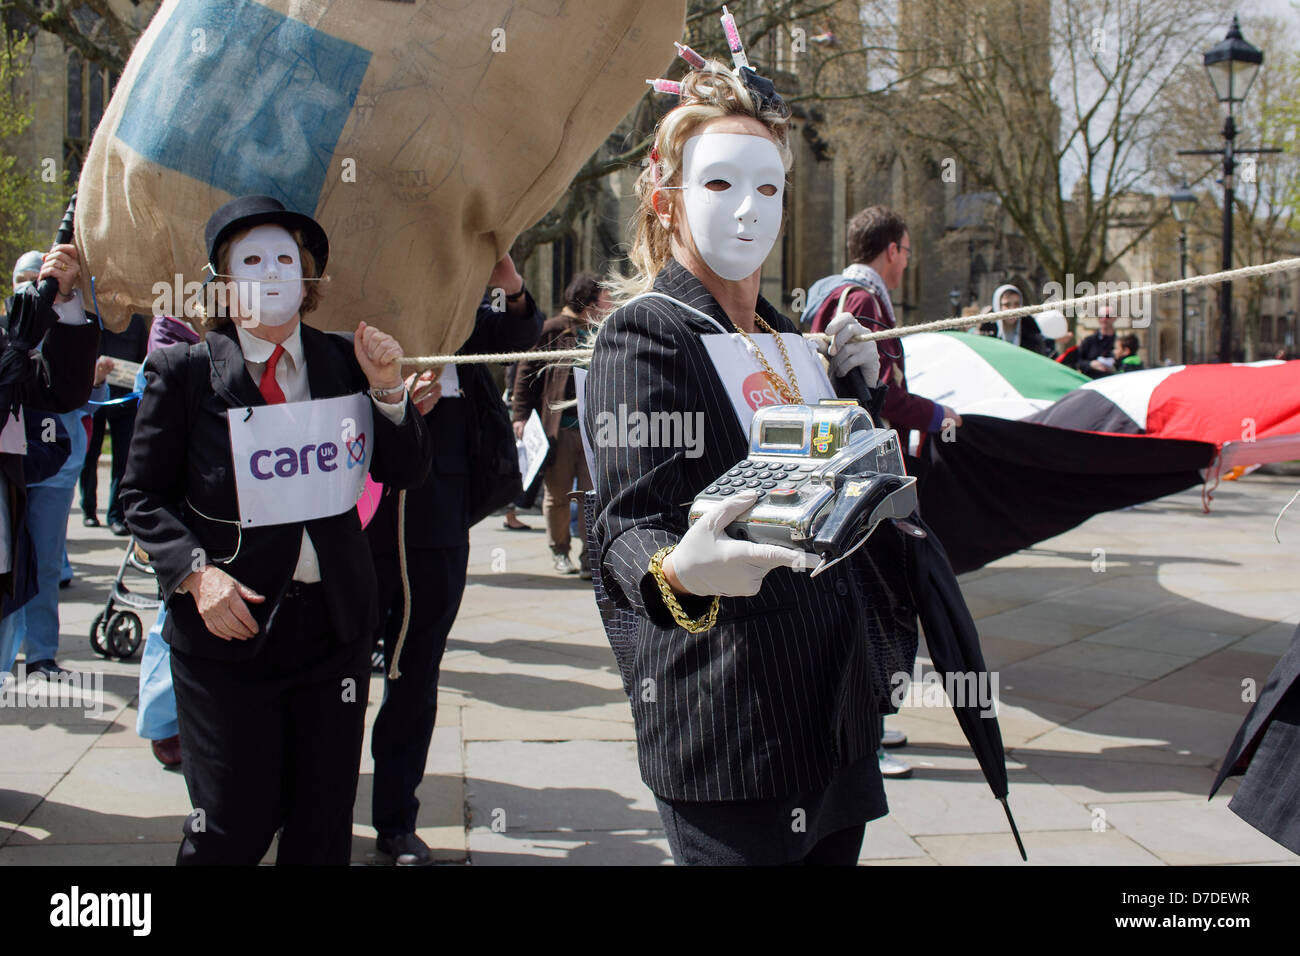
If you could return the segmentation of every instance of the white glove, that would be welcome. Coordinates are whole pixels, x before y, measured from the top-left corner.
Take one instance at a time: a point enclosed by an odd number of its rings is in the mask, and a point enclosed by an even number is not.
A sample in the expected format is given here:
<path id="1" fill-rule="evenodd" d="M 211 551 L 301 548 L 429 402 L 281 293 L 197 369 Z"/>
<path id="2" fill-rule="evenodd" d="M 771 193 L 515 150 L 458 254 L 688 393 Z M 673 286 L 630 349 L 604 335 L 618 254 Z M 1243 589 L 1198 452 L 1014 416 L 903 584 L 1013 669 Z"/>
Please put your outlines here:
<path id="1" fill-rule="evenodd" d="M 790 548 L 736 540 L 725 534 L 725 527 L 756 503 L 758 493 L 746 490 L 723 502 L 712 503 L 689 529 L 665 560 L 682 586 L 692 594 L 702 596 L 748 597 L 757 594 L 767 573 L 776 567 L 807 568 L 816 556 Z"/>
<path id="2" fill-rule="evenodd" d="M 852 340 L 856 336 L 870 333 L 869 329 L 864 326 L 850 312 L 839 312 L 826 327 L 825 332 L 830 337 L 829 341 L 819 339 L 815 340 L 819 352 L 828 356 L 830 361 L 830 369 L 833 376 L 840 377 L 855 368 L 861 367 L 869 387 L 877 387 L 880 374 L 880 361 L 875 341 L 861 342 Z"/>

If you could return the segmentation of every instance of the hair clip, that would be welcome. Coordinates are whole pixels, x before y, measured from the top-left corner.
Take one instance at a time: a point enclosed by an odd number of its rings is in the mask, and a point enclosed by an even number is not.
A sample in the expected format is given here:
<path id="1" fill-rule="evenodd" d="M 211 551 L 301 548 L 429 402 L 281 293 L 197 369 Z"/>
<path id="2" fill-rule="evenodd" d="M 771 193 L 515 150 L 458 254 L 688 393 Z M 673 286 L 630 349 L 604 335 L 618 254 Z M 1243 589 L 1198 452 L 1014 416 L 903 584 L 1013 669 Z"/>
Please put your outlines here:
<path id="1" fill-rule="evenodd" d="M 743 66 L 739 71 L 740 78 L 745 87 L 759 99 L 760 110 L 769 110 L 788 115 L 789 111 L 788 107 L 775 88 L 774 82 L 769 78 L 761 76 L 748 66 Z"/>

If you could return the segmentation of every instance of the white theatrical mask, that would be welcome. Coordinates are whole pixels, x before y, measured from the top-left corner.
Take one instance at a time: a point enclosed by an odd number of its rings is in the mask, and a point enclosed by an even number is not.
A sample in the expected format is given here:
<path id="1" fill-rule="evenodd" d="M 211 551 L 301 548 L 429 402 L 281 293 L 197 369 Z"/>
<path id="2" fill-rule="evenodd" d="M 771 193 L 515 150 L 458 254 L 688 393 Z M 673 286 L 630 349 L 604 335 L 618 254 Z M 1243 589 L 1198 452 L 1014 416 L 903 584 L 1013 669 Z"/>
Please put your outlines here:
<path id="1" fill-rule="evenodd" d="M 765 136 L 719 132 L 702 134 L 688 138 L 683 151 L 682 189 L 687 222 L 696 247 L 705 264 L 722 279 L 735 281 L 746 278 L 759 269 L 776 241 L 781 225 L 785 170 L 777 146 Z"/>
<path id="2" fill-rule="evenodd" d="M 282 326 L 291 321 L 298 312 L 305 295 L 305 286 L 297 243 L 286 229 L 276 224 L 262 224 L 251 229 L 231 244 L 229 256 L 229 275 L 236 280 L 241 314 L 253 325 Z"/>

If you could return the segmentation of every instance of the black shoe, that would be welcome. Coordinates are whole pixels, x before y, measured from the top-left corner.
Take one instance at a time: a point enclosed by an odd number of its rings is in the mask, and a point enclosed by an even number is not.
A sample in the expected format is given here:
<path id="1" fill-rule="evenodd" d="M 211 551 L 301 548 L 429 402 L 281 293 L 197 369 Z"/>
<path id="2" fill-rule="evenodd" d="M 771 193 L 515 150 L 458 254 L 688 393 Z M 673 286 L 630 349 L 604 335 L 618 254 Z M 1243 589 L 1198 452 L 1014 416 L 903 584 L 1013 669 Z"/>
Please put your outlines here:
<path id="1" fill-rule="evenodd" d="M 83 526 L 88 527 L 100 527 L 100 523 L 96 515 L 92 514 L 83 515 Z"/>
<path id="2" fill-rule="evenodd" d="M 433 859 L 427 844 L 414 833 L 407 833 L 389 837 L 378 836 L 376 843 L 376 853 L 382 862 L 390 865 L 405 866 L 427 866 L 432 864 Z"/>
<path id="3" fill-rule="evenodd" d="M 38 676 L 48 679 L 57 678 L 63 675 L 69 675 L 73 672 L 58 665 L 54 659 L 42 659 L 27 663 L 26 670 L 28 678 Z"/>
<path id="4" fill-rule="evenodd" d="M 117 536 L 126 536 L 130 534 L 129 530 L 125 524 L 119 520 L 115 520 L 109 522 L 109 529 L 111 533 Z"/>
<path id="5" fill-rule="evenodd" d="M 74 578 L 67 578 L 69 579 L 60 580 L 59 585 L 58 585 L 60 589 L 66 589 L 71 586 Z"/>

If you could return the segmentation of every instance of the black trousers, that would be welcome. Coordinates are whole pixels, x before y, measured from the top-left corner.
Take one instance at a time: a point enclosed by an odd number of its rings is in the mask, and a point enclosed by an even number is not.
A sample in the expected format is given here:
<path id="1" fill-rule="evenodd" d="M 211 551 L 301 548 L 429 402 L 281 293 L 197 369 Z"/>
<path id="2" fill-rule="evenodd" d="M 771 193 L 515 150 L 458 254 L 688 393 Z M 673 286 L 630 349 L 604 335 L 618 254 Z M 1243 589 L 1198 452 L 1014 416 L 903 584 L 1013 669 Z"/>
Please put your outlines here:
<path id="1" fill-rule="evenodd" d="M 370 642 L 364 634 L 344 645 L 331 625 L 321 584 L 302 586 L 280 606 L 273 634 L 258 657 L 250 661 L 218 661 L 172 650 L 171 658 L 185 778 L 194 810 L 186 820 L 177 864 L 258 864 L 281 828 L 276 864 L 349 864 L 351 856 L 352 811 L 357 786 L 369 682 Z"/>
<path id="2" fill-rule="evenodd" d="M 865 834 L 865 823 L 852 825 L 827 834 L 810 847 L 804 855 L 776 864 L 766 847 L 757 847 L 752 827 L 739 820 L 731 824 L 720 814 L 708 813 L 702 826 L 690 805 L 656 798 L 674 863 L 680 866 L 730 866 L 767 865 L 800 866 L 856 866 Z"/>
<path id="3" fill-rule="evenodd" d="M 441 660 L 463 596 L 469 549 L 468 544 L 459 547 L 411 550 L 407 551 L 407 565 L 412 594 L 410 621 L 399 661 L 400 678 L 393 680 L 386 675 L 384 696 L 372 730 L 372 752 L 374 763 L 372 822 L 379 836 L 390 837 L 415 831 L 419 805 L 415 792 L 423 778 L 437 711 L 437 689 Z M 401 628 L 405 602 L 396 553 L 375 556 L 381 614 L 387 613 L 376 641 L 383 640 L 386 665 L 391 666 Z"/>
<path id="4" fill-rule="evenodd" d="M 106 516 L 108 522 L 123 521 L 123 512 L 118 500 L 118 489 L 126 466 L 127 456 L 134 429 L 135 407 L 133 403 L 123 409 L 119 409 L 110 416 L 102 407 L 95 412 L 85 460 L 80 477 L 81 509 L 84 516 L 94 516 L 97 508 L 97 467 L 102 448 L 106 427 L 111 430 L 112 439 L 111 452 L 111 477 Z"/>

